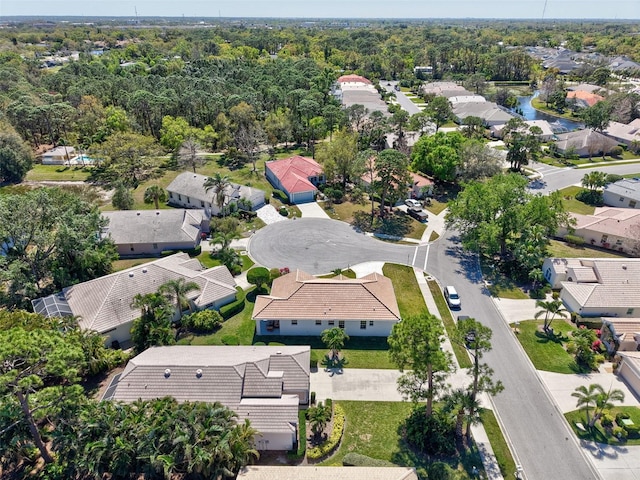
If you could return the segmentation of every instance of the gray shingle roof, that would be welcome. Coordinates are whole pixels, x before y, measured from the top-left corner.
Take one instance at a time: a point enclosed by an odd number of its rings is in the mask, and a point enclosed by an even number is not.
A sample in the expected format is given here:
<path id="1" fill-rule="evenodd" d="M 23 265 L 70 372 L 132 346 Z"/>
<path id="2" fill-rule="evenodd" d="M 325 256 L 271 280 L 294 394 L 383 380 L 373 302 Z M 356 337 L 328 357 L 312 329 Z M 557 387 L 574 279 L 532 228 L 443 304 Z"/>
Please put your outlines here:
<path id="1" fill-rule="evenodd" d="M 111 237 L 116 244 L 138 244 L 196 242 L 200 234 L 202 222 L 206 219 L 204 210 L 169 209 L 161 210 L 125 211 L 104 212 L 102 215 L 109 219 L 109 223 L 104 233 Z"/>
<path id="2" fill-rule="evenodd" d="M 201 201 L 211 203 L 214 192 L 212 191 L 207 192 L 204 187 L 204 183 L 208 177 L 204 175 L 196 174 L 189 172 L 183 172 L 176 177 L 167 187 L 167 191 L 186 196 Z M 264 198 L 264 191 L 243 185 L 232 183 L 225 193 L 230 202 L 236 201 L 240 198 L 245 198 L 249 199 L 256 195 L 256 191 L 261 194 L 257 196 Z"/>
<path id="3" fill-rule="evenodd" d="M 640 201 L 640 180 L 630 179 L 623 179 L 613 183 L 609 184 L 605 187 L 605 191 L 613 193 L 633 200 Z"/>
<path id="4" fill-rule="evenodd" d="M 192 292 L 193 301 L 199 307 L 205 306 L 235 293 L 236 283 L 225 265 L 206 270 L 196 259 L 192 259 L 185 253 L 178 253 L 158 260 L 65 288 L 62 293 L 73 314 L 80 317 L 79 323 L 82 328 L 93 330 L 103 333 L 140 317 L 139 309 L 131 307 L 135 294 L 146 294 L 156 292 L 160 286 L 170 280 L 176 280 L 180 278 L 197 283 L 200 287 L 199 291 Z M 47 297 L 33 301 L 35 306 L 38 301 L 46 301 Z"/>

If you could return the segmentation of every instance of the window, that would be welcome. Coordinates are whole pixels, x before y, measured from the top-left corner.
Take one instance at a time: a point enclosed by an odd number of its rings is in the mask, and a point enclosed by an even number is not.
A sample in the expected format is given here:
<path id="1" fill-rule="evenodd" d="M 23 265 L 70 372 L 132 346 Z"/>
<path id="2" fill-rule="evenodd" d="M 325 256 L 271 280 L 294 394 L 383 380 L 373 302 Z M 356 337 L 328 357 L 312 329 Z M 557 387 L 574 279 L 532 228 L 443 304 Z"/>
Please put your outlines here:
<path id="1" fill-rule="evenodd" d="M 158 245 L 157 243 L 153 243 L 153 249 L 158 249 Z"/>
<path id="2" fill-rule="evenodd" d="M 369 321 L 369 326 L 374 326 L 374 321 L 372 320 Z"/>
<path id="3" fill-rule="evenodd" d="M 360 329 L 366 329 L 367 325 L 367 322 L 365 321 L 360 321 Z"/>
<path id="4" fill-rule="evenodd" d="M 322 325 L 322 321 L 320 320 L 316 320 L 315 323 L 317 325 Z"/>
<path id="5" fill-rule="evenodd" d="M 201 207 L 205 207 L 205 202 L 203 201 L 199 202 L 201 203 Z"/>
<path id="6" fill-rule="evenodd" d="M 187 197 L 187 203 L 190 203 L 190 199 L 191 198 Z"/>
<path id="7" fill-rule="evenodd" d="M 173 198 L 173 196 L 172 192 L 169 192 L 169 198 Z"/>
<path id="8" fill-rule="evenodd" d="M 298 321 L 296 320 L 292 320 L 291 323 L 291 325 L 297 325 L 298 323 Z"/>
<path id="9" fill-rule="evenodd" d="M 329 320 L 328 323 L 329 326 L 331 326 L 335 325 L 335 321 L 333 320 Z"/>
<path id="10" fill-rule="evenodd" d="M 620 197 L 619 200 L 619 201 L 623 202 L 621 201 L 624 201 L 624 197 Z"/>
<path id="11" fill-rule="evenodd" d="M 634 308 L 630 308 L 628 309 L 626 314 L 628 315 L 632 315 L 634 311 Z"/>
<path id="12" fill-rule="evenodd" d="M 601 242 L 602 243 L 606 243 L 608 239 L 608 235 L 604 234 L 606 235 L 602 235 Z"/>
<path id="13" fill-rule="evenodd" d="M 178 200 L 181 201 L 182 199 L 180 194 L 178 194 Z"/>
<path id="14" fill-rule="evenodd" d="M 340 320 L 339 323 L 339 328 L 344 329 L 345 327 L 345 321 Z"/>
<path id="15" fill-rule="evenodd" d="M 636 208 L 637 202 L 634 200 L 633 200 L 629 202 L 629 208 Z"/>

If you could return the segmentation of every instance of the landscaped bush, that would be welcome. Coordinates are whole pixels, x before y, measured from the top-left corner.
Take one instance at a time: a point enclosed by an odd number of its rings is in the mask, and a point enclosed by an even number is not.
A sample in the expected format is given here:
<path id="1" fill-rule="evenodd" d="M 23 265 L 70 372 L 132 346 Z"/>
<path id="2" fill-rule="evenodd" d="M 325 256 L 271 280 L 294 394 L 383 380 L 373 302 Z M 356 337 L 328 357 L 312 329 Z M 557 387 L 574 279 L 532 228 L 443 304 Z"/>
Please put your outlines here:
<path id="1" fill-rule="evenodd" d="M 222 343 L 225 345 L 232 346 L 236 346 L 240 344 L 238 337 L 234 335 L 226 335 L 221 338 Z"/>
<path id="2" fill-rule="evenodd" d="M 288 199 L 286 195 L 283 191 L 276 189 L 273 192 L 273 197 L 278 199 L 279 200 L 284 203 L 288 203 Z"/>
<path id="3" fill-rule="evenodd" d="M 621 440 L 625 440 L 626 439 L 628 435 L 626 430 L 623 427 L 617 426 L 615 427 L 614 427 L 612 432 L 614 436 Z"/>
<path id="4" fill-rule="evenodd" d="M 349 466 L 372 467 L 392 467 L 397 466 L 390 462 L 384 460 L 372 458 L 355 452 L 352 452 L 345 455 L 342 462 L 343 466 Z"/>
<path id="5" fill-rule="evenodd" d="M 613 425 L 614 418 L 609 414 L 606 413 L 601 416 L 600 421 L 601 425 L 604 427 L 612 427 Z"/>
<path id="6" fill-rule="evenodd" d="M 266 346 L 266 343 L 264 342 L 256 342 L 252 345 L 257 346 Z"/>
<path id="7" fill-rule="evenodd" d="M 623 424 L 622 421 L 624 419 L 629 419 L 630 417 L 631 416 L 627 413 L 625 412 L 621 412 L 617 414 L 616 413 L 615 420 L 618 425 L 622 425 Z"/>
<path id="8" fill-rule="evenodd" d="M 315 405 L 316 401 L 316 392 L 314 391 L 313 390 L 310 394 L 310 403 L 311 405 Z"/>
<path id="9" fill-rule="evenodd" d="M 623 154 L 623 150 L 622 147 L 618 146 L 615 146 L 617 147 L 613 147 L 609 152 L 610 157 L 611 156 L 618 157 L 622 155 Z"/>
<path id="10" fill-rule="evenodd" d="M 222 325 L 223 319 L 220 313 L 212 309 L 208 309 L 192 313 L 194 314 L 187 315 L 182 318 L 182 325 L 192 331 L 199 333 L 209 333 L 215 331 Z"/>
<path id="11" fill-rule="evenodd" d="M 281 276 L 282 275 L 280 269 L 278 268 L 271 268 L 269 271 L 271 279 L 272 280 L 273 280 Z"/>
<path id="12" fill-rule="evenodd" d="M 327 441 L 316 447 L 312 448 L 307 451 L 307 458 L 310 460 L 318 460 L 334 451 L 334 450 L 339 444 L 343 434 L 345 419 L 344 411 L 340 405 L 335 405 L 333 415 L 333 428 L 330 436 Z"/>
<path id="13" fill-rule="evenodd" d="M 245 303 L 245 297 L 246 295 L 244 291 L 241 287 L 237 287 L 236 300 L 220 308 L 220 314 L 225 320 L 240 312 L 244 309 Z"/>
<path id="14" fill-rule="evenodd" d="M 453 420 L 447 415 L 438 411 L 434 411 L 432 415 L 428 417 L 425 414 L 426 405 L 422 405 L 414 409 L 411 414 L 405 421 L 406 440 L 413 446 L 426 453 L 434 455 L 449 455 L 454 453 L 456 449 L 455 444 L 455 426 Z"/>
<path id="15" fill-rule="evenodd" d="M 593 206 L 603 206 L 603 197 L 602 192 L 598 191 L 583 189 L 575 195 L 575 199 L 579 201 L 587 204 Z"/>
<path id="16" fill-rule="evenodd" d="M 575 246 L 582 246 L 585 242 L 583 238 L 579 236 L 575 235 L 573 235 L 567 234 L 569 235 L 565 235 L 564 240 L 568 243 Z"/>
<path id="17" fill-rule="evenodd" d="M 581 325 L 580 328 L 572 333 L 572 339 L 567 345 L 567 352 L 574 355 L 576 363 L 580 366 L 589 368 L 591 370 L 596 370 L 600 362 L 604 361 L 604 356 L 600 354 L 601 344 L 595 341 L 599 341 L 595 330 L 589 329 Z"/>
<path id="18" fill-rule="evenodd" d="M 312 350 L 311 352 L 310 359 L 310 368 L 313 369 L 317 369 L 319 360 L 318 355 L 319 355 L 317 351 Z"/>
<path id="19" fill-rule="evenodd" d="M 298 418 L 299 433 L 297 454 L 298 457 L 303 458 L 306 452 L 306 444 L 307 444 L 306 440 L 307 436 L 306 431 L 306 410 L 300 410 Z"/>
<path id="20" fill-rule="evenodd" d="M 287 217 L 289 216 L 289 212 L 287 208 L 285 206 L 281 206 L 278 211 L 278 213 L 282 216 Z"/>
<path id="21" fill-rule="evenodd" d="M 251 284 L 256 285 L 259 289 L 265 284 L 269 286 L 271 285 L 272 277 L 271 279 L 270 271 L 264 267 L 254 267 L 247 271 L 247 281 Z"/>

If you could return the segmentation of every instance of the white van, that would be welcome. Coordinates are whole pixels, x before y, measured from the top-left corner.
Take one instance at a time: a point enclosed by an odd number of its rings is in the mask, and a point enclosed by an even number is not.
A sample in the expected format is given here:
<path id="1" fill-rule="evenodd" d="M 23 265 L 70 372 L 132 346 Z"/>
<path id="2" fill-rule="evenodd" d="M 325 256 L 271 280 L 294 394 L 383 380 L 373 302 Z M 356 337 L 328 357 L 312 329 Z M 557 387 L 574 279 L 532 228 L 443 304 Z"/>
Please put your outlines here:
<path id="1" fill-rule="evenodd" d="M 451 309 L 461 309 L 461 301 L 459 296 L 454 286 L 446 286 L 444 289 L 444 295 L 446 300 L 448 304 Z"/>

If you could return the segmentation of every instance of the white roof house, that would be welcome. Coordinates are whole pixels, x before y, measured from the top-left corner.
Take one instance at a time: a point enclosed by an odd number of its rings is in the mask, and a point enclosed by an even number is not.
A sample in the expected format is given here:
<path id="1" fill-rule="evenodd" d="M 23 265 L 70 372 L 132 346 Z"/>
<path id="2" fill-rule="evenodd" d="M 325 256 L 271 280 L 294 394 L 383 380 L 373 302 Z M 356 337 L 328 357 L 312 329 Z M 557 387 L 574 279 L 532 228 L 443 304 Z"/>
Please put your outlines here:
<path id="1" fill-rule="evenodd" d="M 501 108 L 496 104 L 492 102 L 465 102 L 453 105 L 453 113 L 459 123 L 462 123 L 466 117 L 473 116 L 481 118 L 486 126 L 490 126 L 507 123 L 514 116 Z"/>
<path id="2" fill-rule="evenodd" d="M 636 395 L 640 396 L 640 352 L 620 352 L 619 354 L 622 359 L 622 361 L 618 369 L 618 375 L 626 381 L 630 388 L 634 391 Z"/>
<path id="3" fill-rule="evenodd" d="M 105 399 L 130 402 L 140 399 L 147 400 L 170 396 L 179 401 L 219 402 L 235 412 L 240 423 L 247 419 L 262 434 L 255 438 L 256 447 L 261 450 L 291 450 L 297 440 L 298 405 L 309 401 L 310 346 L 166 346 L 150 348 L 129 361 L 123 372 L 114 381 L 105 394 Z"/>
<path id="4" fill-rule="evenodd" d="M 528 120 L 524 122 L 529 128 L 534 126 L 539 128 L 543 131 L 538 137 L 543 141 L 548 141 L 553 138 L 554 134 L 553 130 L 550 124 L 545 120 Z M 491 134 L 495 137 L 502 138 L 503 129 L 505 128 L 506 124 L 499 124 L 491 127 Z"/>
<path id="5" fill-rule="evenodd" d="M 545 277 L 554 288 L 562 287 L 560 297 L 568 310 L 584 317 L 618 317 L 631 318 L 636 316 L 640 310 L 640 259 L 575 259 L 547 258 L 543 264 L 543 272 Z"/>
<path id="6" fill-rule="evenodd" d="M 207 179 L 207 176 L 190 172 L 182 172 L 166 187 L 169 194 L 168 204 L 179 207 L 193 209 L 203 209 L 208 216 L 220 215 L 220 211 L 213 199 L 214 192 L 205 190 L 204 183 Z M 265 192 L 255 188 L 232 183 L 225 191 L 225 205 L 236 203 L 242 198 L 248 200 L 254 210 L 263 205 L 265 201 Z"/>
<path id="7" fill-rule="evenodd" d="M 75 148 L 71 146 L 60 146 L 52 149 L 46 152 L 42 156 L 42 165 L 62 165 L 76 157 Z"/>
<path id="8" fill-rule="evenodd" d="M 559 153 L 567 153 L 572 150 L 578 155 L 583 157 L 600 155 L 603 151 L 606 154 L 618 145 L 616 141 L 602 134 L 591 129 L 585 129 L 576 131 L 556 135 L 558 136 L 555 144 Z"/>
<path id="9" fill-rule="evenodd" d="M 629 146 L 634 142 L 640 142 L 640 117 L 627 124 L 623 124 L 618 122 L 611 121 L 603 132 L 606 135 L 621 143 L 623 143 Z"/>
<path id="10" fill-rule="evenodd" d="M 140 317 L 140 310 L 131 305 L 136 294 L 147 294 L 156 292 L 160 286 L 168 281 L 181 278 L 197 283 L 200 289 L 190 293 L 190 300 L 197 309 L 217 308 L 234 300 L 236 295 L 236 284 L 229 270 L 223 265 L 206 270 L 199 261 L 185 253 L 176 254 L 118 272 L 65 288 L 62 292 L 32 301 L 34 311 L 49 317 L 71 315 L 79 317 L 80 328 L 96 331 L 106 336 L 108 341 L 127 342 L 130 338 L 130 331 L 133 321 Z"/>
<path id="11" fill-rule="evenodd" d="M 109 219 L 109 224 L 103 231 L 103 235 L 111 238 L 116 245 L 120 256 L 153 255 L 158 255 L 165 251 L 194 249 L 199 245 L 202 232 L 208 230 L 208 218 L 204 210 L 172 209 L 163 209 L 161 210 L 123 211 L 103 212 L 102 215 Z"/>
<path id="12" fill-rule="evenodd" d="M 632 179 L 623 179 L 613 183 L 606 185 L 603 191 L 603 200 L 604 204 L 612 207 L 633 208 L 640 208 L 640 179 L 634 178 Z"/>

